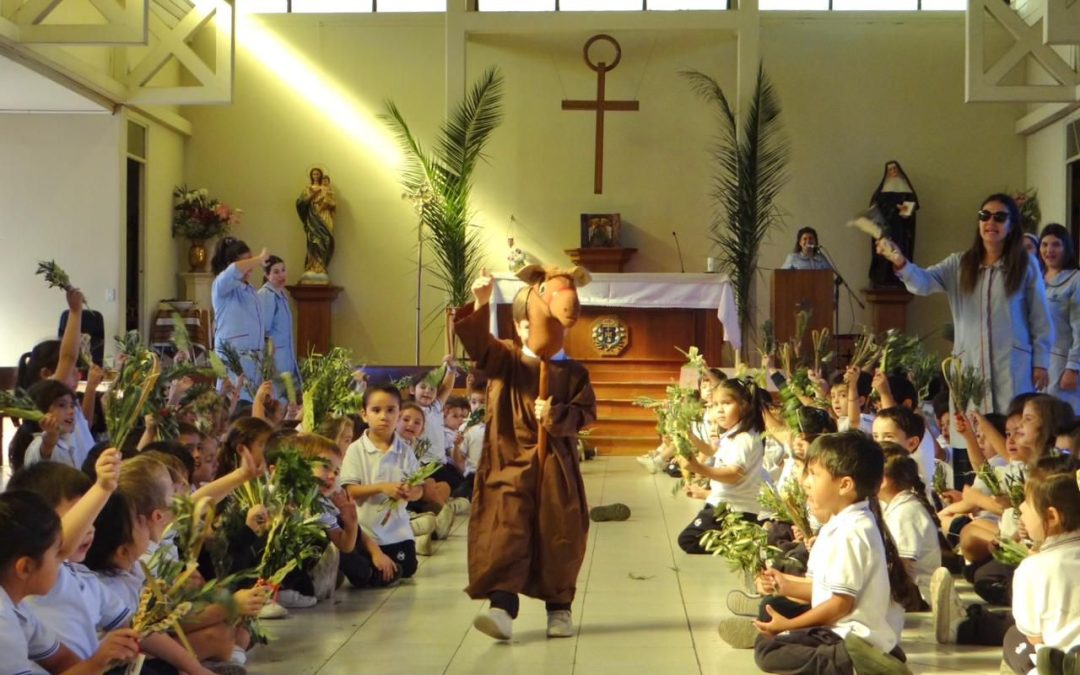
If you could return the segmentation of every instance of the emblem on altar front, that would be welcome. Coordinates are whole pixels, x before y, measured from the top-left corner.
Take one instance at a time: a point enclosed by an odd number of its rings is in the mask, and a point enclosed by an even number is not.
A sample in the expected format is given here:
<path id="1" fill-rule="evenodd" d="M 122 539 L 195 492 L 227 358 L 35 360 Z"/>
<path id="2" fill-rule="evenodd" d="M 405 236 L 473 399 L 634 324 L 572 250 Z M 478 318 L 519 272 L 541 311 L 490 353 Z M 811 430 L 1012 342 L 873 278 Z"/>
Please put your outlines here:
<path id="1" fill-rule="evenodd" d="M 594 321 L 591 328 L 591 335 L 594 348 L 603 356 L 616 357 L 622 354 L 629 345 L 629 330 L 627 324 L 617 316 L 611 315 L 603 315 Z"/>

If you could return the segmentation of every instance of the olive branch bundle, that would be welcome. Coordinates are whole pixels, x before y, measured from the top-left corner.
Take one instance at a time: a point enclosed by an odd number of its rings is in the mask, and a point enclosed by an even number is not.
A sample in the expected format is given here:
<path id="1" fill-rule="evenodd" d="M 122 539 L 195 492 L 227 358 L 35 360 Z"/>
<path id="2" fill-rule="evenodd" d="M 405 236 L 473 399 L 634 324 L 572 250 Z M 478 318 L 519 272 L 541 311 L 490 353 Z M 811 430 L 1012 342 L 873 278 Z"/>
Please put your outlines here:
<path id="1" fill-rule="evenodd" d="M 20 389 L 13 392 L 0 390 L 0 415 L 28 422 L 39 422 L 46 414 L 39 410 L 24 390 Z"/>
<path id="2" fill-rule="evenodd" d="M 764 483 L 759 494 L 758 501 L 766 509 L 775 514 L 777 520 L 791 524 L 808 536 L 812 533 L 806 501 L 806 494 L 798 480 L 791 480 L 780 491 L 770 483 Z"/>
<path id="3" fill-rule="evenodd" d="M 715 509 L 717 523 L 720 529 L 707 531 L 700 539 L 700 544 L 707 553 L 725 558 L 730 564 L 732 571 L 741 571 L 752 578 L 764 571 L 780 552 L 778 548 L 767 545 L 767 533 L 761 525 L 745 521 L 740 513 L 732 511 L 727 504 L 722 504 Z"/>
<path id="4" fill-rule="evenodd" d="M 964 366 L 959 358 L 952 355 L 943 361 L 941 365 L 942 374 L 950 391 L 955 410 L 959 412 L 966 412 L 972 404 L 977 406 L 984 400 L 986 392 L 986 382 L 976 369 L 970 366 Z"/>
<path id="5" fill-rule="evenodd" d="M 350 351 L 335 346 L 326 355 L 312 354 L 301 363 L 301 374 L 303 381 L 303 429 L 310 431 L 317 429 L 327 417 L 347 417 L 356 414 L 361 409 L 362 395 L 353 389 L 354 371 Z"/>
<path id="6" fill-rule="evenodd" d="M 402 485 L 408 488 L 413 488 L 422 485 L 424 481 L 433 476 L 442 466 L 436 463 L 431 463 L 420 467 L 420 469 L 402 480 Z M 395 498 L 384 501 L 379 510 L 383 513 L 380 524 L 385 525 L 401 503 L 400 499 Z"/>
<path id="7" fill-rule="evenodd" d="M 110 440 L 114 447 L 123 447 L 126 440 L 145 412 L 149 399 L 153 395 L 162 371 L 158 356 L 143 346 L 136 331 L 131 331 L 118 341 L 127 357 L 123 362 L 115 381 L 106 394 L 104 400 L 104 413 L 106 426 Z"/>
<path id="8" fill-rule="evenodd" d="M 44 276 L 45 281 L 49 284 L 49 288 L 59 287 L 66 292 L 70 292 L 74 288 L 66 271 L 62 268 L 53 260 L 47 261 L 39 261 L 35 274 Z M 83 298 L 83 303 L 86 307 L 90 307 Z"/>
<path id="9" fill-rule="evenodd" d="M 992 466 L 990 462 L 986 462 L 979 467 L 976 473 L 977 478 L 981 479 L 993 497 L 1000 497 L 1005 495 L 1005 490 L 1001 480 L 994 466 Z"/>
<path id="10" fill-rule="evenodd" d="M 1016 567 L 1031 554 L 1031 550 L 1022 543 L 1013 541 L 1009 539 L 996 540 L 996 545 L 992 551 L 993 558 L 1000 563 L 1011 566 Z"/>

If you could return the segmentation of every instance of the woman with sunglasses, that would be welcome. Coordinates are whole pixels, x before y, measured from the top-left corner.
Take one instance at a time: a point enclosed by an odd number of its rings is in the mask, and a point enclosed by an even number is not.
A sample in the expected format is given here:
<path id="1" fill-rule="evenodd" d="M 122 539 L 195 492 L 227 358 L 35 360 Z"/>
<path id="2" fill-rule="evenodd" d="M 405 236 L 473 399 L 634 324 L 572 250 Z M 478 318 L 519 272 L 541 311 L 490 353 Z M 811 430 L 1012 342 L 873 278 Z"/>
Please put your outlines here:
<path id="1" fill-rule="evenodd" d="M 973 367 L 985 377 L 988 385 L 984 400 L 977 405 L 982 412 L 1003 412 L 1016 394 L 1046 389 L 1053 332 L 1045 286 L 1039 269 L 1023 246 L 1019 208 L 1010 196 L 998 193 L 985 199 L 978 213 L 978 226 L 973 245 L 964 253 L 955 253 L 932 267 L 924 269 L 906 259 L 895 244 L 884 237 L 877 241 L 876 251 L 893 263 L 898 277 L 910 292 L 920 296 L 943 291 L 948 297 L 955 330 L 954 352 L 966 366 Z"/>
<path id="2" fill-rule="evenodd" d="M 1039 240 L 1039 259 L 1042 264 L 1050 309 L 1054 327 L 1054 342 L 1051 348 L 1048 392 L 1070 404 L 1075 411 L 1080 411 L 1080 392 L 1078 388 L 1078 373 L 1080 369 L 1080 273 L 1077 269 L 1072 240 L 1067 230 L 1061 224 L 1051 223 L 1042 230 Z"/>

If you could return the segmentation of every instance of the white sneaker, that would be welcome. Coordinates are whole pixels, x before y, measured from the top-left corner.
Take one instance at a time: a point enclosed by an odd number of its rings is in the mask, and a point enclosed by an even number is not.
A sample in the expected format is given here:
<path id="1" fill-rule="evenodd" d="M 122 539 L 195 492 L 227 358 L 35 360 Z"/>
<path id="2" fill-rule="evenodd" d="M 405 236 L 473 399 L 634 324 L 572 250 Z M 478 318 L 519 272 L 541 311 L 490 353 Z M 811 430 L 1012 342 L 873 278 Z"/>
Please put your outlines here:
<path id="1" fill-rule="evenodd" d="M 241 666 L 245 666 L 247 662 L 247 655 L 245 650 L 237 646 L 233 648 L 231 662 Z"/>
<path id="2" fill-rule="evenodd" d="M 287 609 L 306 608 L 314 606 L 318 601 L 316 597 L 304 595 L 297 591 L 293 590 L 281 590 L 278 595 L 278 604 Z"/>
<path id="3" fill-rule="evenodd" d="M 427 513 L 422 513 L 411 519 L 410 523 L 414 536 L 417 537 L 429 534 L 435 530 L 436 524 L 436 518 L 433 514 Z"/>
<path id="4" fill-rule="evenodd" d="M 444 540 L 448 537 L 454 522 L 454 508 L 449 504 L 445 504 L 436 517 L 436 524 L 434 532 L 434 538 L 440 540 Z"/>
<path id="5" fill-rule="evenodd" d="M 943 644 L 951 644 L 956 643 L 959 624 L 967 617 L 966 608 L 961 601 L 955 589 L 953 576 L 947 568 L 940 567 L 932 575 L 930 585 L 930 597 L 932 614 L 935 628 L 935 636 L 938 643 Z"/>
<path id="6" fill-rule="evenodd" d="M 288 616 L 288 610 L 284 607 L 274 601 L 270 601 L 261 609 L 257 618 L 266 620 L 281 619 Z"/>
<path id="7" fill-rule="evenodd" d="M 474 620 L 473 624 L 476 629 L 489 636 L 498 640 L 510 640 L 512 635 L 512 630 L 513 620 L 505 610 L 498 608 L 490 608 L 481 612 Z"/>
<path id="8" fill-rule="evenodd" d="M 571 612 L 568 610 L 556 610 L 547 612 L 547 636 L 551 638 L 573 637 L 574 633 Z"/>
<path id="9" fill-rule="evenodd" d="M 471 502 L 468 498 L 461 497 L 452 498 L 448 503 L 453 509 L 455 515 L 468 515 L 471 509 Z"/>
<path id="10" fill-rule="evenodd" d="M 647 453 L 637 457 L 637 461 L 651 474 L 657 473 L 658 467 L 651 453 Z"/>
<path id="11" fill-rule="evenodd" d="M 417 536 L 415 540 L 415 546 L 417 555 L 428 556 L 432 555 L 432 533 Z"/>

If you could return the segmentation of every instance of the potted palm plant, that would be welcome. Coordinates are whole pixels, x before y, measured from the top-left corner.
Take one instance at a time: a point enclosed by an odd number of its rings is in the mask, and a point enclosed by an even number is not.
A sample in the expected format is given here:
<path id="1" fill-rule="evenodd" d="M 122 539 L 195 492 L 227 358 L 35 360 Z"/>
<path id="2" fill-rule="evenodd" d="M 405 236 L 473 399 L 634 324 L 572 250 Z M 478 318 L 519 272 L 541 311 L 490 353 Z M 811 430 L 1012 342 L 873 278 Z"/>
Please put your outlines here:
<path id="1" fill-rule="evenodd" d="M 755 89 L 740 126 L 737 114 L 717 82 L 706 74 L 696 71 L 683 71 L 694 91 L 714 107 L 719 127 L 718 139 L 711 152 L 716 171 L 712 194 L 716 210 L 709 228 L 711 240 L 719 251 L 718 258 L 721 270 L 730 278 L 735 294 L 745 358 L 749 348 L 749 336 L 754 326 L 754 280 L 757 270 L 760 246 L 784 219 L 774 200 L 788 179 L 787 168 L 791 150 L 780 124 L 780 104 L 772 86 L 760 64 Z"/>
<path id="2" fill-rule="evenodd" d="M 433 260 L 425 267 L 438 279 L 437 287 L 445 293 L 447 319 L 454 308 L 471 301 L 471 284 L 481 269 L 483 252 L 470 205 L 470 196 L 475 168 L 484 157 L 484 147 L 502 118 L 502 76 L 496 67 L 487 69 L 441 127 L 433 149 L 426 149 L 413 133 L 401 112 L 392 100 L 385 101 L 386 111 L 381 117 L 394 132 L 406 158 L 401 177 L 406 197 L 413 201 L 419 214 L 421 255 L 425 247 Z"/>

